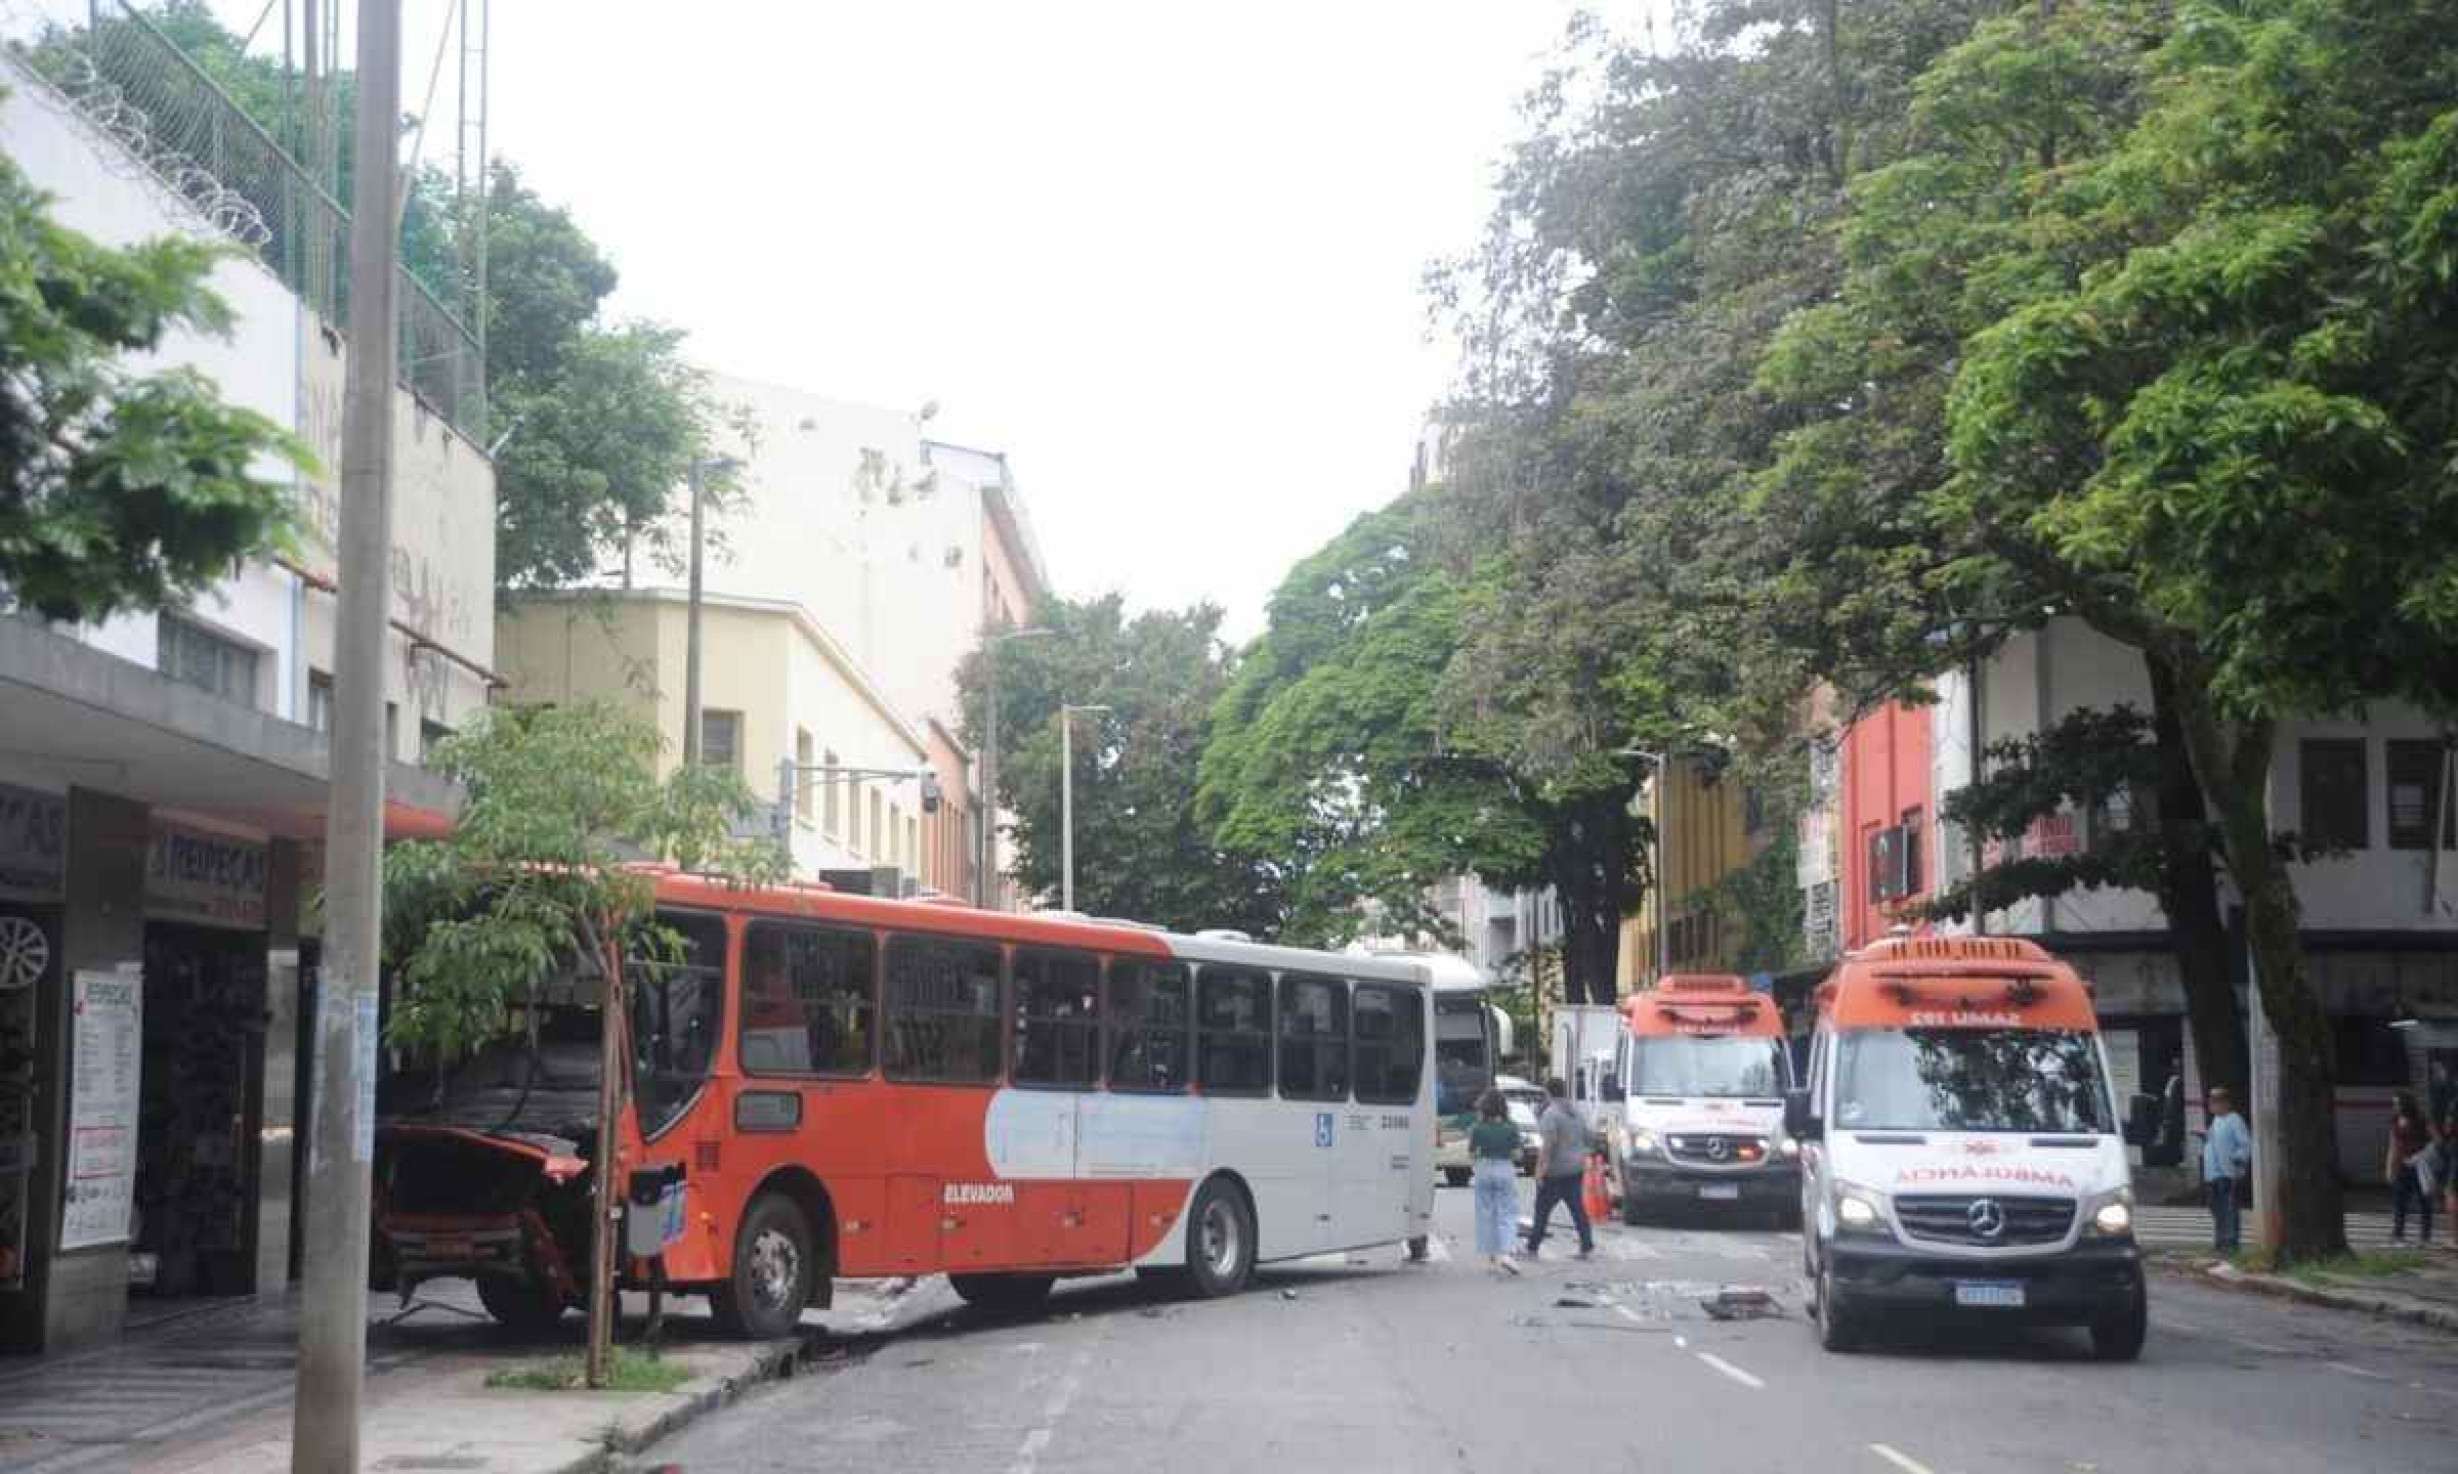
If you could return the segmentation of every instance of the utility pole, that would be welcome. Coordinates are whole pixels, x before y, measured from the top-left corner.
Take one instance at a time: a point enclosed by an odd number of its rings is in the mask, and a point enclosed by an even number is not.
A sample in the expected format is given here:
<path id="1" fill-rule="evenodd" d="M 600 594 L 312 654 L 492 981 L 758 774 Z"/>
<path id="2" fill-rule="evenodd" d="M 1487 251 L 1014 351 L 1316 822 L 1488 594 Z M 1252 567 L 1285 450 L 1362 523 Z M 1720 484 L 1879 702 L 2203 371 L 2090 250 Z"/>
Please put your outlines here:
<path id="1" fill-rule="evenodd" d="M 686 766 L 698 766 L 702 756 L 702 702 L 701 698 L 705 483 L 708 475 L 729 475 L 739 464 L 729 457 L 693 458 L 687 472 L 689 503 L 689 571 L 688 576 L 683 760 Z"/>
<path id="2" fill-rule="evenodd" d="M 1072 716 L 1079 713 L 1106 713 L 1111 709 L 1105 705 L 1066 705 L 1061 706 L 1062 754 L 1062 910 L 1074 911 L 1074 869 L 1072 779 Z"/>
<path id="3" fill-rule="evenodd" d="M 326 927 L 313 1062 L 314 1087 L 292 1463 L 293 1474 L 357 1474 L 364 1361 L 381 911 L 380 875 L 385 772 L 384 725 L 398 266 L 393 204 L 398 166 L 400 0 L 362 0 L 358 24 L 355 174 L 350 242 L 350 305 L 337 580 L 339 586 L 325 866 Z"/>

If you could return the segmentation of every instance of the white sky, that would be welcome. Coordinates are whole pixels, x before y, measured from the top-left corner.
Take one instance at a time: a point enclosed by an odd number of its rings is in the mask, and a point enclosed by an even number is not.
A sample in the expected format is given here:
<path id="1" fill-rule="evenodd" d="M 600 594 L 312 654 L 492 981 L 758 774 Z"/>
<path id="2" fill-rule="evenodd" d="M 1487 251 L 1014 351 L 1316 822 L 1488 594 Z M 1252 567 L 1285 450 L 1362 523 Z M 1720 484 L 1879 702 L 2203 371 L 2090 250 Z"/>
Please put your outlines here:
<path id="1" fill-rule="evenodd" d="M 715 369 L 892 407 L 940 401 L 935 433 L 1009 453 L 1058 588 L 1075 597 L 1122 589 L 1135 606 L 1220 601 L 1238 638 L 1258 630 L 1264 598 L 1292 562 L 1403 488 L 1419 420 L 1450 379 L 1452 350 L 1428 339 L 1423 268 L 1470 245 L 1486 213 L 1495 163 L 1518 130 L 1515 106 L 1573 11 L 1567 0 L 1140 0 L 763 0 L 688 8 L 646 0 L 496 0 L 492 21 L 493 149 L 574 214 L 623 272 L 615 309 L 686 328 L 695 358 Z M 439 0 L 408 0 L 404 99 L 415 110 L 436 44 Z M 244 29 L 264 0 L 215 0 Z M 436 136 L 423 157 L 448 161 L 450 139 Z"/>

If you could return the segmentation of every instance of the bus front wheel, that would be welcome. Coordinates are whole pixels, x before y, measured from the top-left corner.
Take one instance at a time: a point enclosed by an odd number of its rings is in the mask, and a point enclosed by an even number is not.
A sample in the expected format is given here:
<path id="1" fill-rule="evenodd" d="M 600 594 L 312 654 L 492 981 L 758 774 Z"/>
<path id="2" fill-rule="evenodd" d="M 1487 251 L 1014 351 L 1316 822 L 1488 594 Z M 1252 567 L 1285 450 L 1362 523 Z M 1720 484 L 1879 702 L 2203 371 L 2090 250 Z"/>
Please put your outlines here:
<path id="1" fill-rule="evenodd" d="M 799 1206 L 786 1196 L 771 1191 L 753 1200 L 739 1228 L 729 1277 L 712 1293 L 712 1309 L 721 1328 L 734 1335 L 759 1340 L 779 1339 L 792 1334 L 811 1299 L 817 1270 L 811 1228 Z"/>
<path id="2" fill-rule="evenodd" d="M 1254 1265 L 1256 1232 L 1254 1216 L 1242 1192 L 1228 1180 L 1216 1177 L 1205 1182 L 1195 1197 L 1187 1227 L 1188 1282 L 1196 1294 L 1209 1299 L 1235 1294 L 1246 1286 Z"/>

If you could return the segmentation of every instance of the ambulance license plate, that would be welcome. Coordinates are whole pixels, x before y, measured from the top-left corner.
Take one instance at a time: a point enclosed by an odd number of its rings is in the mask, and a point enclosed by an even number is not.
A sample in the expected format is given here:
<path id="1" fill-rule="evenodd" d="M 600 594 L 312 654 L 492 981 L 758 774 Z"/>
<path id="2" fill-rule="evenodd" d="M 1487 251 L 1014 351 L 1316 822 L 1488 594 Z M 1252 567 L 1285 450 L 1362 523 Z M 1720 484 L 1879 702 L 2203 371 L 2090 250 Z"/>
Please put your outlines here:
<path id="1" fill-rule="evenodd" d="M 1954 1287 L 1956 1305 L 1963 1307 L 2020 1309 L 2026 1305 L 2026 1289 L 2020 1282 L 1974 1281 L 1957 1281 Z"/>
<path id="2" fill-rule="evenodd" d="M 1698 1195 L 1700 1199 L 1714 1201 L 1733 1201 L 1739 1198 L 1739 1185 L 1730 1183 L 1706 1183 L 1698 1186 Z"/>

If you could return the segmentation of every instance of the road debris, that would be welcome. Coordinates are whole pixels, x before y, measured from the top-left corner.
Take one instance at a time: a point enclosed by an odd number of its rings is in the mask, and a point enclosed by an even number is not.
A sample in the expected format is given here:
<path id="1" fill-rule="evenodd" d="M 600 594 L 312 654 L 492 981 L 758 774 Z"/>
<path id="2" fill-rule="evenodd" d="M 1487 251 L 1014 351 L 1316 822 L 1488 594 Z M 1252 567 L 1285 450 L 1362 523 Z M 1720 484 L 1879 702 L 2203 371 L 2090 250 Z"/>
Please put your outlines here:
<path id="1" fill-rule="evenodd" d="M 1763 1288 L 1754 1286 L 1726 1286 L 1700 1301 L 1701 1306 L 1713 1320 L 1724 1321 L 1780 1317 L 1783 1310 L 1770 1292 Z"/>

